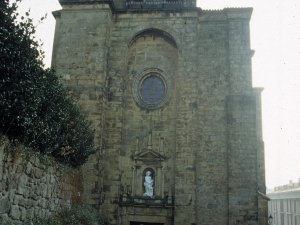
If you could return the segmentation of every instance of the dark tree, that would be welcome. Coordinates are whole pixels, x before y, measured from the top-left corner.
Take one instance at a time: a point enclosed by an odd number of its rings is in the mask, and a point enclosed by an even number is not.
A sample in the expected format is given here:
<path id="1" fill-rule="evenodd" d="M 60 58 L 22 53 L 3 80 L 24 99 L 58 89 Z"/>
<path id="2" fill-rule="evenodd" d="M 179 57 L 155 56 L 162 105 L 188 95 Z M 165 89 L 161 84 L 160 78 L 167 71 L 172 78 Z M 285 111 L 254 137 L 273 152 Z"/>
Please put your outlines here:
<path id="1" fill-rule="evenodd" d="M 43 58 L 44 57 L 39 42 L 34 39 L 35 29 L 34 23 L 27 12 L 18 23 L 17 19 L 18 15 L 16 11 L 19 0 L 9 6 L 9 0 L 1 0 L 0 3 L 0 111 L 0 135 L 6 135 L 12 143 L 20 142 L 33 150 L 46 154 L 51 155 L 63 162 L 76 166 L 83 164 L 94 150 L 94 133 L 85 117 L 65 88 L 61 85 L 54 71 L 50 69 L 44 69 Z"/>

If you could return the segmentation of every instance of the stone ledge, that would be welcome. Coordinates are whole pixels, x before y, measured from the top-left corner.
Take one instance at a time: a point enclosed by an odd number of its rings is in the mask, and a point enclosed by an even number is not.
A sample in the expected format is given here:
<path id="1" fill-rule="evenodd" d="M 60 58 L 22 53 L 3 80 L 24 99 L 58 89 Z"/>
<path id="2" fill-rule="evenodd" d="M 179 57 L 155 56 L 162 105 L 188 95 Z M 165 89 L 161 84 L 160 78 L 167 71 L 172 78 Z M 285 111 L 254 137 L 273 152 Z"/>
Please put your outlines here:
<path id="1" fill-rule="evenodd" d="M 125 196 L 124 195 L 120 195 L 119 201 L 118 204 L 122 206 L 129 206 L 127 205 L 134 206 L 138 206 L 157 207 L 174 207 L 174 199 L 173 197 L 169 198 L 168 197 L 164 198 L 155 197 L 153 198 L 137 197 L 133 197 L 129 195 Z"/>
<path id="2" fill-rule="evenodd" d="M 111 0 L 59 0 L 59 2 L 61 6 L 68 5 L 80 5 L 97 4 L 108 4 L 111 9 L 111 10 L 116 11 L 116 8 L 113 1 Z"/>
<path id="3" fill-rule="evenodd" d="M 71 85 L 66 85 L 67 88 L 71 90 L 88 90 L 103 91 L 105 93 L 107 92 L 107 88 L 102 86 L 94 85 L 77 85 L 69 86 Z"/>

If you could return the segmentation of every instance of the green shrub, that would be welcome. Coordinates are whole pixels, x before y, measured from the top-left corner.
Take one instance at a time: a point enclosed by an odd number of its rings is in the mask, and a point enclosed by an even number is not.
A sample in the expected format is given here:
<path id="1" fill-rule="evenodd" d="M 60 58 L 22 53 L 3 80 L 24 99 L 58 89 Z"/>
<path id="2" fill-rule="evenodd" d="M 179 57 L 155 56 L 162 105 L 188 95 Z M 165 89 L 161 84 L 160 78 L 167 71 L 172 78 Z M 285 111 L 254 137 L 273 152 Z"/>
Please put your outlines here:
<path id="1" fill-rule="evenodd" d="M 21 222 L 16 222 L 11 219 L 8 217 L 1 217 L 0 215 L 0 224 L 3 225 L 21 225 Z"/>
<path id="2" fill-rule="evenodd" d="M 95 151 L 94 142 L 94 132 L 91 128 L 89 123 L 66 89 L 61 85 L 54 71 L 50 69 L 44 69 L 43 58 L 43 53 L 39 47 L 39 43 L 34 39 L 35 27 L 33 24 L 32 19 L 28 18 L 29 13 L 26 13 L 26 17 L 21 17 L 21 22 L 17 22 L 18 15 L 16 12 L 18 0 L 10 6 L 8 0 L 2 0 L 0 3 L 1 12 L 0 10 L 0 134 L 5 135 L 14 143 L 21 142 L 35 151 L 45 154 L 53 156 L 60 161 L 75 166 L 82 165 L 87 159 L 89 155 Z"/>
<path id="3" fill-rule="evenodd" d="M 19 225 L 23 224 L 28 225 L 110 225 L 108 219 L 103 219 L 98 215 L 97 210 L 91 207 L 92 206 L 82 205 L 77 205 L 79 206 L 74 206 L 70 208 L 65 208 L 60 211 L 61 212 L 53 213 L 51 216 L 42 218 L 38 217 L 34 218 L 33 220 L 27 221 L 25 223 L 13 221 L 13 220 L 7 217 L 2 218 L 1 216 L 0 219 L 0 224 L 3 225 Z"/>
<path id="4" fill-rule="evenodd" d="M 63 209 L 61 212 L 54 214 L 51 216 L 47 218 L 36 218 L 31 222 L 35 225 L 98 225 L 96 224 L 103 225 L 109 225 L 107 219 L 103 220 L 97 214 L 97 210 L 89 206 L 83 205 L 79 205 L 81 206 L 75 206 L 69 209 L 67 208 Z"/>

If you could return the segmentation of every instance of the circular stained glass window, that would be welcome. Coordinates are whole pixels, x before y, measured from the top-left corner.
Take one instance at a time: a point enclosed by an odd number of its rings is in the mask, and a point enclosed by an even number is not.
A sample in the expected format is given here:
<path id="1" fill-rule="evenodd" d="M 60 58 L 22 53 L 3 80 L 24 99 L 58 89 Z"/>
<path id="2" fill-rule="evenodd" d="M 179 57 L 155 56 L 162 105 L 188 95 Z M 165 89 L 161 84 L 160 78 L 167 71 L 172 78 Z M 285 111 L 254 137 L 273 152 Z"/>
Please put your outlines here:
<path id="1" fill-rule="evenodd" d="M 151 75 L 147 77 L 141 82 L 140 88 L 140 92 L 142 99 L 146 102 L 150 104 L 155 104 L 162 100 L 164 98 L 165 92 L 165 86 L 163 81 L 160 77 L 153 75 Z"/>
<path id="2" fill-rule="evenodd" d="M 139 106 L 143 108 L 150 109 L 157 109 L 163 107 L 169 100 L 171 96 L 172 87 L 171 83 L 171 79 L 169 75 L 162 70 L 157 68 L 150 68 L 145 70 L 144 70 L 136 75 L 133 81 L 132 91 L 134 99 Z"/>

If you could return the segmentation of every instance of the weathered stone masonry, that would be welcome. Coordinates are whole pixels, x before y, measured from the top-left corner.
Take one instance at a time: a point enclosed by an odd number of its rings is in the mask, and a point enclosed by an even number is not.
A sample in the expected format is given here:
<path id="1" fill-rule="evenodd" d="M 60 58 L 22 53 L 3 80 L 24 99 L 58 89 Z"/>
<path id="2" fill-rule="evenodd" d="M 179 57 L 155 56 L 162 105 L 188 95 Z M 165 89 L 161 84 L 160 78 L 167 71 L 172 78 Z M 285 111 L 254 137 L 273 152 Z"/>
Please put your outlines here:
<path id="1" fill-rule="evenodd" d="M 194 1 L 142 1 L 60 0 L 63 9 L 53 13 L 56 19 L 56 26 L 52 65 L 63 78 L 61 82 L 76 91 L 80 104 L 93 122 L 96 133 L 95 141 L 101 148 L 83 168 L 84 188 L 84 201 L 99 208 L 100 213 L 110 218 L 112 224 L 133 225 L 138 222 L 170 225 L 175 224 L 266 224 L 266 213 L 259 210 L 258 205 L 259 200 L 258 191 L 265 193 L 264 172 L 264 155 L 261 126 L 260 97 L 261 89 L 252 89 L 251 58 L 249 22 L 252 12 L 252 8 L 227 8 L 217 11 L 204 10 L 197 8 Z M 164 84 L 163 94 L 170 90 L 170 98 L 163 98 L 157 106 L 143 99 L 142 85 L 147 76 L 154 76 Z M 144 191 L 143 180 L 147 169 L 153 172 L 155 199 L 146 199 L 141 197 Z"/>
<path id="2" fill-rule="evenodd" d="M 29 221 L 37 217 L 45 217 L 60 210 L 65 207 L 82 203 L 81 196 L 83 189 L 81 184 L 82 180 L 80 170 L 73 170 L 73 172 L 63 169 L 61 165 L 53 160 L 52 162 L 44 163 L 36 156 L 25 157 L 22 153 L 22 146 L 19 146 L 19 151 L 15 151 L 9 150 L 10 146 L 8 141 L 3 142 L 2 138 L 0 146 L 0 189 L 1 193 L 0 202 L 0 223 L 2 224 L 3 220 L 9 220 L 22 224 L 26 221 Z"/>

